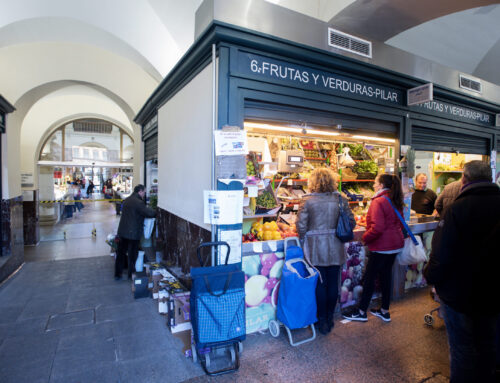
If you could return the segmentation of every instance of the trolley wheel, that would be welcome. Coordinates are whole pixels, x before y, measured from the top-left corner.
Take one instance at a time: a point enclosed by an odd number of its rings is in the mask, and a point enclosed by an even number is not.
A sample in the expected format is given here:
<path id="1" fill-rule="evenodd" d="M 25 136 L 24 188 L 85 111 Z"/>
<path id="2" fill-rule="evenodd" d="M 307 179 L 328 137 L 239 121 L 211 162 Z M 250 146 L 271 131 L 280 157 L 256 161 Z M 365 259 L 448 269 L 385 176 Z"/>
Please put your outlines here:
<path id="1" fill-rule="evenodd" d="M 193 343 L 191 346 L 192 358 L 194 363 L 197 363 L 198 359 L 196 348 L 196 347 Z"/>
<path id="2" fill-rule="evenodd" d="M 243 352 L 243 344 L 242 342 L 238 342 L 238 350 L 240 354 Z"/>
<path id="3" fill-rule="evenodd" d="M 434 322 L 434 319 L 432 315 L 431 314 L 427 314 L 425 315 L 424 316 L 424 320 L 425 324 L 428 324 L 426 325 L 432 326 Z"/>
<path id="4" fill-rule="evenodd" d="M 230 351 L 231 359 L 231 363 L 234 364 L 236 360 L 236 355 L 235 346 L 233 346 L 228 350 Z"/>
<path id="5" fill-rule="evenodd" d="M 275 320 L 270 320 L 268 326 L 271 336 L 275 337 L 275 338 L 279 336 L 280 332 L 280 330 L 279 323 Z"/>
<path id="6" fill-rule="evenodd" d="M 207 369 L 210 367 L 210 358 L 209 353 L 208 353 L 204 355 L 205 359 L 205 365 Z"/>

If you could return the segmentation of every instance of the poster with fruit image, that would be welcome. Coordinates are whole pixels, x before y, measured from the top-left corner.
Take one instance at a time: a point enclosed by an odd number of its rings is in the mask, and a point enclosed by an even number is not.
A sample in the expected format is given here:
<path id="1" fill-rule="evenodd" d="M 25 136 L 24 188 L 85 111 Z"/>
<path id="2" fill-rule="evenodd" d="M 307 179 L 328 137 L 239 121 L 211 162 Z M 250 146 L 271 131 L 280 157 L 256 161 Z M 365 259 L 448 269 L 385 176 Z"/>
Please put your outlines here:
<path id="1" fill-rule="evenodd" d="M 266 253 L 249 255 L 242 257 L 242 269 L 245 274 L 245 296 L 246 318 L 246 328 L 247 334 L 268 329 L 268 321 L 276 319 L 276 307 L 280 281 L 284 260 L 284 252 L 272 252 Z"/>

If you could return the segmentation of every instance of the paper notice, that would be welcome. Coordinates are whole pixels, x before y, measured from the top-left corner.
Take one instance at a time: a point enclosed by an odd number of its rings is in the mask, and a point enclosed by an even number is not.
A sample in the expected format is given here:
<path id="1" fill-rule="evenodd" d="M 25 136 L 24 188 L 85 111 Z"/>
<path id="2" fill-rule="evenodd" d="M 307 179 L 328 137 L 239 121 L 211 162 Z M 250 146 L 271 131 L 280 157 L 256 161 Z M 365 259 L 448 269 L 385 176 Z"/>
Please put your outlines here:
<path id="1" fill-rule="evenodd" d="M 226 131 L 220 130 L 214 131 L 214 135 L 216 154 L 217 156 L 226 155 L 246 155 L 248 152 L 248 148 L 246 132 L 241 129 L 237 131 Z"/>
<path id="2" fill-rule="evenodd" d="M 221 230 L 219 233 L 219 241 L 223 241 L 228 243 L 230 247 L 230 252 L 229 257 L 228 264 L 238 263 L 241 262 L 241 252 L 242 234 L 242 230 Z M 220 246 L 218 265 L 225 264 L 227 253 L 227 246 Z"/>
<path id="3" fill-rule="evenodd" d="M 242 223 L 243 215 L 243 190 L 231 190 L 227 191 L 204 191 L 204 223 L 216 225 L 226 225 Z"/>

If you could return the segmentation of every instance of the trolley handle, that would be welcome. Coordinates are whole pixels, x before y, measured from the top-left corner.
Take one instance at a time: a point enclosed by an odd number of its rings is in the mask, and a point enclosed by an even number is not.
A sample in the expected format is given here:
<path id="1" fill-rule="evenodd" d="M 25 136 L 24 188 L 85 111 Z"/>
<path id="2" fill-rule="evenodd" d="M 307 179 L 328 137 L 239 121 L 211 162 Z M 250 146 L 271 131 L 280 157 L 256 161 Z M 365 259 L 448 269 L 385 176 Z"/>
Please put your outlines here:
<path id="1" fill-rule="evenodd" d="M 205 267 L 201 257 L 201 252 L 202 248 L 208 248 L 220 246 L 226 246 L 227 248 L 227 252 L 225 264 L 226 266 L 228 263 L 230 252 L 230 247 L 228 243 L 224 241 L 218 241 L 214 242 L 208 242 L 200 244 L 197 249 L 197 256 L 201 267 Z"/>

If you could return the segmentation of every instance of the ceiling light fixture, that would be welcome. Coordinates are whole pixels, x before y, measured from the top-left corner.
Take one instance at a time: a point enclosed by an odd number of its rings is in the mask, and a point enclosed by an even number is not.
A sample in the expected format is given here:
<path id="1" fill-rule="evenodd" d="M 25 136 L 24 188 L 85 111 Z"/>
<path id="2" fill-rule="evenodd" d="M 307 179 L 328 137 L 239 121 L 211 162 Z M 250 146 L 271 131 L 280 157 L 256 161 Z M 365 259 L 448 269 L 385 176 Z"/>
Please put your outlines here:
<path id="1" fill-rule="evenodd" d="M 341 134 L 337 132 L 324 131 L 313 129 L 298 128 L 293 127 L 279 126 L 259 123 L 249 122 L 244 122 L 244 128 L 247 129 L 251 128 L 254 129 L 258 129 L 294 133 L 304 134 L 304 129 L 306 130 L 306 134 L 318 135 L 322 135 L 337 136 Z"/>

